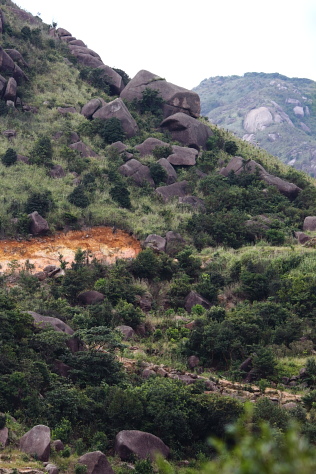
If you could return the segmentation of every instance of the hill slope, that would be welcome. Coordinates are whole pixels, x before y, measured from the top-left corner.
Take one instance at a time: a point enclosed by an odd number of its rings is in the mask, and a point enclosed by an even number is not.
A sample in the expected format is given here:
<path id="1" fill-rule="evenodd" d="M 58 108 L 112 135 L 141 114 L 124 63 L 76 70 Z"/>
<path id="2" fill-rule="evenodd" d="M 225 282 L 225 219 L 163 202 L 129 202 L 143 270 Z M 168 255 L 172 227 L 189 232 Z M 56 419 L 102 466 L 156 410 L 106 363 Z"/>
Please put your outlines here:
<path id="1" fill-rule="evenodd" d="M 290 78 L 277 74 L 253 73 L 247 73 L 243 76 L 216 77 L 203 80 L 194 90 L 200 95 L 202 114 L 208 116 L 212 123 L 216 124 L 233 132 L 240 137 L 265 149 L 285 162 L 314 176 L 316 163 L 316 112 L 315 105 L 316 83 L 308 79 Z"/>

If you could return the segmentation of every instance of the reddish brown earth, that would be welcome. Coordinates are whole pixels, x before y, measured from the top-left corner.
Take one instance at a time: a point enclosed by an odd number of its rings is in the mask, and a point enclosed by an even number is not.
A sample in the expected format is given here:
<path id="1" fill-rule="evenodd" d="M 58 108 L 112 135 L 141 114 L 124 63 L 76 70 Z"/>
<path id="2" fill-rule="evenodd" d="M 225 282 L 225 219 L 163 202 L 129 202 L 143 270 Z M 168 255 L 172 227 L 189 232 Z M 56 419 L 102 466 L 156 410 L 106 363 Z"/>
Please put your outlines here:
<path id="1" fill-rule="evenodd" d="M 63 255 L 62 260 L 71 263 L 74 259 L 75 253 L 78 248 L 88 252 L 90 259 L 95 258 L 101 262 L 112 263 L 117 259 L 133 258 L 137 256 L 141 249 L 139 241 L 125 232 L 118 230 L 113 234 L 112 228 L 106 227 L 97 227 L 82 231 L 70 231 L 66 233 L 58 233 L 52 236 L 47 236 L 18 241 L 10 240 L 0 240 L 0 258 L 1 272 L 5 271 L 13 265 L 19 265 L 19 268 L 23 268 L 27 260 L 34 266 L 35 271 L 41 270 L 46 266 L 51 264 L 60 266 L 60 255 Z"/>

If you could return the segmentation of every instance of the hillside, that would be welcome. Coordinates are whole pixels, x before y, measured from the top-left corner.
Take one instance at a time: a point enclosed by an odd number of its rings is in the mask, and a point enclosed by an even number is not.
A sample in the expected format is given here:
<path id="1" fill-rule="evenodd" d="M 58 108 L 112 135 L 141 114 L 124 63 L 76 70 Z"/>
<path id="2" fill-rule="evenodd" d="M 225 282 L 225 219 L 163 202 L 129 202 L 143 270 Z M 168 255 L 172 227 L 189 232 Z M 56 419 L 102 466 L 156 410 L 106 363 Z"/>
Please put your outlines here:
<path id="1" fill-rule="evenodd" d="M 211 122 L 231 131 L 245 140 L 261 147 L 297 169 L 302 170 L 314 176 L 316 161 L 316 132 L 315 103 L 316 83 L 310 79 L 289 78 L 280 74 L 247 73 L 243 76 L 215 77 L 203 80 L 194 90 L 200 95 L 202 114 L 210 118 Z"/>
<path id="2" fill-rule="evenodd" d="M 316 371 L 315 348 L 316 191 L 314 179 L 201 117 L 199 95 L 144 69 L 131 79 L 126 72 L 103 63 L 98 54 L 86 46 L 87 38 L 74 38 L 67 29 L 43 23 L 8 0 L 0 1 L 0 87 L 0 174 L 1 178 L 0 241 L 0 429 L 0 473 L 130 474 L 232 472 L 232 464 L 243 474 L 258 472 L 293 472 L 293 465 L 304 474 L 315 473 L 315 429 Z"/>

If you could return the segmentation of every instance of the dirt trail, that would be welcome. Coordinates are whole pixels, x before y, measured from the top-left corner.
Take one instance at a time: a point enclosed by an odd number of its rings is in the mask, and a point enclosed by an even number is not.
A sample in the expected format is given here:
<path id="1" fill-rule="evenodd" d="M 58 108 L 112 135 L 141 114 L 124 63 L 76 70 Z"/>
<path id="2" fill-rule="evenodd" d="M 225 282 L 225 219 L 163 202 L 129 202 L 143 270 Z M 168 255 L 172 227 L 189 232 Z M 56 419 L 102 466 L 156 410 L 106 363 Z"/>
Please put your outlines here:
<path id="1" fill-rule="evenodd" d="M 36 271 L 41 270 L 46 266 L 51 264 L 60 266 L 59 256 L 62 255 L 64 261 L 71 263 L 74 259 L 75 253 L 78 248 L 88 252 L 89 256 L 103 262 L 112 263 L 118 258 L 135 258 L 141 249 L 140 243 L 135 238 L 124 232 L 119 230 L 113 233 L 112 228 L 106 227 L 95 227 L 82 231 L 70 231 L 66 233 L 58 233 L 52 236 L 37 237 L 29 240 L 0 240 L 0 263 L 2 273 L 12 266 L 14 260 L 22 269 L 28 259 L 30 264 L 34 265 Z"/>

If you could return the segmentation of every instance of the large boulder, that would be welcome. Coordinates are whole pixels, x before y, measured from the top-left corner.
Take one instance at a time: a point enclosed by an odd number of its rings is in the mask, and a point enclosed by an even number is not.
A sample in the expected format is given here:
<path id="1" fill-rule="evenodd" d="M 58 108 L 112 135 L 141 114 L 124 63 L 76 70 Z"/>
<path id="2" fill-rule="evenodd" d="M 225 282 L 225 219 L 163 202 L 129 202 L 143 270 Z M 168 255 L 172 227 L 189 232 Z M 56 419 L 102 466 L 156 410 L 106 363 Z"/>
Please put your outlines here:
<path id="1" fill-rule="evenodd" d="M 86 474 L 115 474 L 109 462 L 104 454 L 100 451 L 95 451 L 93 452 L 87 453 L 82 456 L 78 459 L 78 463 L 86 466 L 87 468 Z"/>
<path id="2" fill-rule="evenodd" d="M 87 46 L 82 40 L 76 39 L 75 40 L 71 40 L 69 43 L 70 45 L 74 45 L 86 47 Z"/>
<path id="3" fill-rule="evenodd" d="M 120 332 L 121 332 L 123 336 L 123 340 L 128 340 L 134 338 L 135 334 L 135 332 L 132 327 L 124 325 L 120 325 L 122 326 L 117 326 L 115 329 Z"/>
<path id="4" fill-rule="evenodd" d="M 0 75 L 0 99 L 4 93 L 5 89 L 6 89 L 7 81 L 4 77 Z"/>
<path id="5" fill-rule="evenodd" d="M 307 216 L 304 220 L 303 227 L 303 231 L 315 231 L 316 229 L 316 216 Z"/>
<path id="6" fill-rule="evenodd" d="M 11 57 L 6 53 L 4 49 L 0 46 L 0 72 L 5 73 L 11 73 L 14 71 L 15 65 L 15 64 Z"/>
<path id="7" fill-rule="evenodd" d="M 150 248 L 157 252 L 162 253 L 160 252 L 165 252 L 166 246 L 166 239 L 156 234 L 151 234 L 146 237 L 146 238 L 143 244 L 144 249 L 145 248 Z"/>
<path id="8" fill-rule="evenodd" d="M 49 230 L 49 226 L 46 220 L 36 211 L 32 212 L 34 213 L 29 214 L 29 216 L 31 220 L 30 226 L 30 230 L 31 234 L 36 235 L 41 235 L 47 233 Z"/>
<path id="9" fill-rule="evenodd" d="M 67 30 L 63 28 L 59 28 L 56 30 L 59 37 L 68 36 L 72 36 L 70 32 Z"/>
<path id="10" fill-rule="evenodd" d="M 99 55 L 94 51 L 90 49 L 85 46 L 81 46 L 70 44 L 68 44 L 70 51 L 71 49 L 72 54 L 88 54 L 99 59 L 101 62 L 101 59 Z M 72 41 L 74 40 L 69 40 Z"/>
<path id="11" fill-rule="evenodd" d="M 4 95 L 4 100 L 12 100 L 14 103 L 16 99 L 17 89 L 17 84 L 16 80 L 12 77 L 10 77 L 8 81 Z"/>
<path id="12" fill-rule="evenodd" d="M 194 166 L 196 163 L 196 159 L 198 155 L 198 151 L 194 148 L 182 147 L 175 145 L 172 148 L 173 152 L 172 154 L 168 156 L 167 161 L 174 166 Z"/>
<path id="13" fill-rule="evenodd" d="M 57 318 L 48 316 L 44 316 L 32 311 L 27 311 L 27 315 L 28 314 L 32 316 L 37 327 L 41 328 L 52 328 L 56 331 L 58 332 L 62 332 L 69 335 L 73 335 L 74 333 L 73 329 L 71 328 L 65 323 L 61 320 Z"/>
<path id="14" fill-rule="evenodd" d="M 79 63 L 80 63 L 87 67 L 93 68 L 97 68 L 103 65 L 102 61 L 96 57 L 89 54 L 80 53 L 75 51 L 77 50 L 73 50 L 72 53 L 75 56 Z"/>
<path id="15" fill-rule="evenodd" d="M 210 127 L 202 123 L 196 119 L 185 114 L 180 112 L 177 113 L 166 118 L 161 124 L 160 127 L 167 130 L 171 133 L 172 139 L 178 141 L 182 144 L 200 150 L 200 148 L 205 148 L 207 140 L 213 133 Z"/>
<path id="16" fill-rule="evenodd" d="M 170 256 L 175 256 L 178 252 L 182 250 L 185 245 L 185 242 L 182 236 L 178 233 L 173 231 L 170 231 L 166 233 L 166 253 Z"/>
<path id="17" fill-rule="evenodd" d="M 153 461 L 158 453 L 164 457 L 168 457 L 170 452 L 169 447 L 165 445 L 161 439 L 150 433 L 134 430 L 123 430 L 117 434 L 115 441 L 115 452 L 124 462 L 135 456 L 141 459 L 149 458 Z"/>
<path id="18" fill-rule="evenodd" d="M 297 238 L 299 244 L 304 244 L 312 238 L 303 232 L 299 232 L 299 231 L 294 233 L 295 238 Z"/>
<path id="19" fill-rule="evenodd" d="M 93 119 L 97 118 L 105 120 L 109 119 L 114 117 L 120 120 L 124 132 L 127 138 L 130 138 L 135 135 L 138 131 L 138 127 L 136 122 L 128 110 L 122 99 L 118 98 L 113 101 L 109 103 L 102 107 L 93 114 Z"/>
<path id="20" fill-rule="evenodd" d="M 22 55 L 18 50 L 14 49 L 5 49 L 6 53 L 10 56 L 13 61 L 17 62 L 22 66 L 28 67 L 28 65 L 24 59 Z"/>
<path id="21" fill-rule="evenodd" d="M 187 312 L 191 312 L 193 306 L 198 305 L 202 305 L 205 309 L 209 309 L 211 307 L 211 303 L 206 299 L 201 296 L 201 295 L 194 291 L 191 291 L 187 296 L 185 300 L 185 308 Z"/>
<path id="22" fill-rule="evenodd" d="M 175 183 L 177 180 L 177 173 L 171 163 L 165 158 L 161 158 L 158 162 L 165 170 L 167 174 L 167 178 L 166 181 L 167 185 L 169 185 Z"/>
<path id="23" fill-rule="evenodd" d="M 39 461 L 46 462 L 48 461 L 50 453 L 50 442 L 51 440 L 49 427 L 42 425 L 35 426 L 23 436 L 20 440 L 19 446 L 20 450 L 26 453 L 36 457 Z"/>
<path id="24" fill-rule="evenodd" d="M 193 209 L 203 211 L 205 210 L 205 204 L 203 200 L 195 196 L 186 196 L 184 197 L 179 197 L 179 203 L 184 205 L 191 206 Z"/>
<path id="25" fill-rule="evenodd" d="M 9 432 L 7 427 L 5 427 L 0 430 L 0 449 L 6 447 L 9 441 Z"/>
<path id="26" fill-rule="evenodd" d="M 81 141 L 79 141 L 79 142 L 71 144 L 70 147 L 71 148 L 79 152 L 81 156 L 86 158 L 89 157 L 98 157 L 98 156 L 89 146 L 85 144 Z"/>
<path id="27" fill-rule="evenodd" d="M 169 144 L 160 140 L 156 138 L 151 137 L 149 138 L 148 138 L 142 143 L 134 147 L 140 154 L 140 156 L 144 156 L 151 155 L 156 147 L 168 146 Z"/>
<path id="28" fill-rule="evenodd" d="M 90 119 L 97 110 L 106 104 L 104 100 L 100 98 L 95 98 L 97 99 L 92 99 L 82 107 L 81 112 L 81 114 L 85 116 L 86 118 Z"/>
<path id="29" fill-rule="evenodd" d="M 93 290 L 88 290 L 90 291 L 85 291 L 79 294 L 78 299 L 79 303 L 85 305 L 90 305 L 99 303 L 103 301 L 105 297 L 103 294 L 97 291 Z"/>
<path id="30" fill-rule="evenodd" d="M 154 182 L 151 176 L 150 171 L 148 166 L 141 164 L 137 159 L 131 159 L 124 164 L 119 167 L 119 171 L 122 175 L 126 177 L 130 177 L 137 185 L 141 186 L 145 183 L 147 183 L 154 188 Z"/>
<path id="31" fill-rule="evenodd" d="M 164 117 L 180 112 L 196 117 L 200 116 L 200 99 L 197 93 L 175 85 L 150 72 L 145 70 L 141 70 L 136 75 L 126 86 L 121 93 L 121 98 L 131 101 L 134 99 L 142 100 L 142 94 L 146 88 L 157 90 L 164 101 L 165 102 L 163 106 Z"/>
<path id="32" fill-rule="evenodd" d="M 189 194 L 190 190 L 189 189 L 189 183 L 186 181 L 180 181 L 182 182 L 177 182 L 173 184 L 156 188 L 156 193 L 166 202 L 170 201 L 172 198 L 177 197 L 183 197 Z"/>
<path id="33" fill-rule="evenodd" d="M 102 65 L 98 67 L 103 71 L 103 74 L 110 84 L 110 89 L 111 93 L 119 95 L 122 90 L 123 90 L 124 86 L 123 80 L 121 75 L 116 72 L 115 70 L 110 67 L 106 65 L 102 64 Z"/>
<path id="34" fill-rule="evenodd" d="M 280 193 L 291 199 L 295 199 L 301 190 L 301 188 L 278 177 L 274 176 L 270 174 L 264 169 L 262 165 L 253 160 L 244 160 L 242 157 L 236 156 L 231 159 L 231 160 L 226 167 L 222 168 L 220 172 L 223 176 L 227 177 L 231 171 L 238 175 L 242 173 L 253 174 L 258 173 L 259 177 L 269 185 L 274 186 L 278 189 Z"/>

